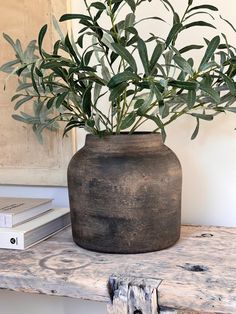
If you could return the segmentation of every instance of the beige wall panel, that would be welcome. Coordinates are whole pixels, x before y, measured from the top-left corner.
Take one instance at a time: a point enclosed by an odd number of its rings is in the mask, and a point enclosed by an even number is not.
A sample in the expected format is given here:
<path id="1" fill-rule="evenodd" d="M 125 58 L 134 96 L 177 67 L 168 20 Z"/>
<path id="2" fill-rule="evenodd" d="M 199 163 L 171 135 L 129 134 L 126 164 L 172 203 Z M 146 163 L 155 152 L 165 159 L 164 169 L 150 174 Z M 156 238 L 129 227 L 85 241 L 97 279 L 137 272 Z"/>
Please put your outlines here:
<path id="1" fill-rule="evenodd" d="M 17 122 L 11 118 L 13 111 L 13 105 L 10 100 L 14 92 L 15 88 L 14 80 L 10 80 L 7 85 L 7 90 L 3 92 L 3 86 L 6 75 L 0 72 L 0 176 L 0 184 L 53 185 L 62 186 L 66 185 L 66 171 L 67 165 L 74 151 L 73 145 L 74 137 L 71 136 L 62 140 L 61 132 L 55 133 L 48 132 L 44 138 L 44 145 L 38 143 L 30 127 L 24 124 Z M 46 41 L 46 46 L 50 47 L 51 43 L 56 37 L 55 30 L 53 33 L 51 18 L 54 15 L 59 18 L 67 9 L 67 1 L 63 0 L 22 0 L 20 1 L 12 0 L 0 1 L 1 18 L 0 21 L 0 31 L 8 34 L 14 39 L 19 38 L 23 44 L 27 44 L 31 39 L 37 39 L 39 29 L 46 23 L 50 26 Z M 0 37 L 0 63 L 2 64 L 14 58 L 12 50 L 4 40 Z M 26 103 L 25 108 L 31 105 Z"/>

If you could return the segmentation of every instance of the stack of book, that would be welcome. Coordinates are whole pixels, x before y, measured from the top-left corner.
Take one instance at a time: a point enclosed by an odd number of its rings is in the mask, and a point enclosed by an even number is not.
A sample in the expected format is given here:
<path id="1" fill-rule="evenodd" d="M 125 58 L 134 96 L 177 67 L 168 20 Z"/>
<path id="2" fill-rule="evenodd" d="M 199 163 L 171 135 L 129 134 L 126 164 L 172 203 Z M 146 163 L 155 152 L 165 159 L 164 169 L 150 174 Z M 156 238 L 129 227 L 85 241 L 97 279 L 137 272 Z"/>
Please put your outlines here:
<path id="1" fill-rule="evenodd" d="M 52 203 L 53 199 L 31 198 L 18 198 L 0 197 L 0 248 L 9 249 L 16 249 L 23 250 L 47 238 L 53 234 L 61 230 L 70 224 L 70 216 L 68 208 L 61 208 L 53 209 Z"/>

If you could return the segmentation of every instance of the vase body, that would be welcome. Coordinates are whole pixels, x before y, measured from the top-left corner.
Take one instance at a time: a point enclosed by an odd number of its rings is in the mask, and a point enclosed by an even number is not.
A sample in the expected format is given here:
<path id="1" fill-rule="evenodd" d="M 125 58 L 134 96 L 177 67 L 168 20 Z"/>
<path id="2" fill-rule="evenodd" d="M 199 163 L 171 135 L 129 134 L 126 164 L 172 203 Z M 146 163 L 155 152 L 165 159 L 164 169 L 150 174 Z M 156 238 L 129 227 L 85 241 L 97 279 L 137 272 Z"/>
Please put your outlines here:
<path id="1" fill-rule="evenodd" d="M 180 164 L 175 154 L 163 144 L 160 134 L 144 133 L 131 135 L 125 134 L 107 136 L 101 139 L 92 135 L 87 135 L 85 146 L 74 155 L 68 167 L 68 184 L 73 238 L 76 244 L 87 249 L 101 252 L 116 253 L 142 253 L 164 249 L 172 245 L 179 239 L 180 233 L 181 203 L 181 187 L 182 177 Z"/>

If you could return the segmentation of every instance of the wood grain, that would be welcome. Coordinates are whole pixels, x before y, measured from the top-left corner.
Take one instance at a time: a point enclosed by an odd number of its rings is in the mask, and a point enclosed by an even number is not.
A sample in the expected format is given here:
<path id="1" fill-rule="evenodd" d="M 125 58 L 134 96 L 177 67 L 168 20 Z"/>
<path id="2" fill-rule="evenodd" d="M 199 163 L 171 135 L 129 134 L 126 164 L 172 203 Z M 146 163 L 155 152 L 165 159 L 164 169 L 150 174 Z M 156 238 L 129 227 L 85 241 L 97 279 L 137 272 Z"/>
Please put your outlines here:
<path id="1" fill-rule="evenodd" d="M 105 254 L 88 251 L 76 246 L 72 241 L 70 228 L 51 238 L 25 251 L 19 252 L 8 250 L 0 250 L 0 288 L 33 293 L 38 293 L 109 302 L 110 298 L 107 287 L 108 278 L 112 276 L 119 277 L 153 279 L 161 282 L 158 288 L 158 304 L 160 313 L 185 314 L 236 314 L 236 228 L 189 226 L 183 226 L 180 239 L 175 246 L 165 250 L 153 253 L 124 255 Z"/>

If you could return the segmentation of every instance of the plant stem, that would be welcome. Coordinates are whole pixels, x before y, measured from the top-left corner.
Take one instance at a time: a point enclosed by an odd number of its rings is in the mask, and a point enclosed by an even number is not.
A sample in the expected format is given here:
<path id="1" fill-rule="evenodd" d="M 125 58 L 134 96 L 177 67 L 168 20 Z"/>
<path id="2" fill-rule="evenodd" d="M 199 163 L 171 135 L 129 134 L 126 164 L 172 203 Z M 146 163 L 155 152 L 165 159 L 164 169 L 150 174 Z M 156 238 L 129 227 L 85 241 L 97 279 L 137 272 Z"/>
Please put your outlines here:
<path id="1" fill-rule="evenodd" d="M 110 61 L 109 60 L 108 56 L 107 55 L 105 47 L 107 48 L 106 45 L 103 44 L 100 38 L 96 36 L 97 39 L 100 46 L 103 50 L 105 57 L 111 70 L 114 76 L 115 74 L 115 72 Z M 100 26 L 96 26 L 95 21 L 94 23 L 94 19 L 92 15 L 89 7 L 87 3 L 87 0 L 84 0 L 85 5 L 90 17 L 93 22 L 93 26 L 99 29 L 101 29 L 101 27 Z"/>

